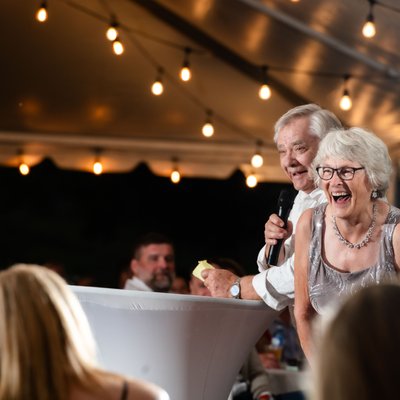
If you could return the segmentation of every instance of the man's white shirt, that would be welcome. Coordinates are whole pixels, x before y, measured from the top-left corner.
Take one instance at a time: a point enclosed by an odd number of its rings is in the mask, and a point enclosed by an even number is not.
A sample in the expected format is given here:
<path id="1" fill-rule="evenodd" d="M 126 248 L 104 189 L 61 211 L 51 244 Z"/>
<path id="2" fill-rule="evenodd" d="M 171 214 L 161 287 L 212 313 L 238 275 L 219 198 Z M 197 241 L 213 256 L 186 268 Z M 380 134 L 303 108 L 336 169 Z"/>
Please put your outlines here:
<path id="1" fill-rule="evenodd" d="M 133 279 L 128 279 L 125 284 L 124 289 L 132 290 L 145 291 L 154 291 L 141 280 L 136 277 L 131 278 Z"/>

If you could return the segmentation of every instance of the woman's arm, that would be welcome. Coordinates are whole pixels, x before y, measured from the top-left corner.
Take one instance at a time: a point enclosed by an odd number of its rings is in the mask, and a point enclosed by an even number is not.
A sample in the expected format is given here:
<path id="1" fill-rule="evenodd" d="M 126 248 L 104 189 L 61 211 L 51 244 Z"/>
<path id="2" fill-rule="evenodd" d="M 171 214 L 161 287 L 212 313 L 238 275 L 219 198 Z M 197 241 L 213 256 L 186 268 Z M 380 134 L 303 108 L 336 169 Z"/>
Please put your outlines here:
<path id="1" fill-rule="evenodd" d="M 397 224 L 394 230 L 393 235 L 392 241 L 394 253 L 394 260 L 396 269 L 399 274 L 400 270 L 400 224 Z"/>
<path id="2" fill-rule="evenodd" d="M 295 285 L 295 306 L 294 310 L 297 330 L 302 348 L 306 357 L 310 363 L 312 349 L 311 326 L 311 320 L 316 313 L 310 302 L 308 288 L 309 251 L 311 236 L 311 224 L 313 209 L 307 209 L 302 215 L 299 220 L 296 228 L 295 241 L 294 273 Z"/>

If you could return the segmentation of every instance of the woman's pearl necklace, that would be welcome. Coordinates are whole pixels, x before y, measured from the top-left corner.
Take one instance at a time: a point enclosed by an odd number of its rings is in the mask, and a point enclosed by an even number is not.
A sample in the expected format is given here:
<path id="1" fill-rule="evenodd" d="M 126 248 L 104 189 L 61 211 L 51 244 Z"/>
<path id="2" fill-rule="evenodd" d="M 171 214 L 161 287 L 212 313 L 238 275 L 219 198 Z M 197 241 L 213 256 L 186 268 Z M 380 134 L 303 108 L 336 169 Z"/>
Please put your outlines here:
<path id="1" fill-rule="evenodd" d="M 370 240 L 374 229 L 376 224 L 377 208 L 375 202 L 373 205 L 372 216 L 372 220 L 365 237 L 361 242 L 353 244 L 343 237 L 338 228 L 338 227 L 336 223 L 336 217 L 332 215 L 332 220 L 333 226 L 335 233 L 339 240 L 345 244 L 348 247 L 352 249 L 355 248 L 359 249 L 365 246 Z"/>

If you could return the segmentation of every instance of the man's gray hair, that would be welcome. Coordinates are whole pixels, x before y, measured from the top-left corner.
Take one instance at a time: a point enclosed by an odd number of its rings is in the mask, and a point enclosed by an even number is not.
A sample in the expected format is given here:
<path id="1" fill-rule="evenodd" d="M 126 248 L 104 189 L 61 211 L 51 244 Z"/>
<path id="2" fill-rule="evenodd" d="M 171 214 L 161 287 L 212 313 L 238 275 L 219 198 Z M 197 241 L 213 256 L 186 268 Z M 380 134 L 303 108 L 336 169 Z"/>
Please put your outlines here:
<path id="1" fill-rule="evenodd" d="M 353 128 L 332 131 L 328 133 L 320 143 L 318 152 L 312 164 L 312 172 L 317 185 L 321 182 L 316 172 L 316 168 L 321 165 L 327 158 L 332 158 L 359 163 L 365 170 L 372 189 L 378 192 L 378 197 L 384 197 L 389 186 L 392 169 L 392 164 L 388 149 L 385 143 L 373 133 L 364 129 L 357 127 L 351 127 Z"/>
<path id="2" fill-rule="evenodd" d="M 274 127 L 274 142 L 277 143 L 278 134 L 281 129 L 298 118 L 309 117 L 309 127 L 310 133 L 322 139 L 329 131 L 343 128 L 342 124 L 338 118 L 331 112 L 322 108 L 316 104 L 311 103 L 292 108 L 279 118 Z"/>

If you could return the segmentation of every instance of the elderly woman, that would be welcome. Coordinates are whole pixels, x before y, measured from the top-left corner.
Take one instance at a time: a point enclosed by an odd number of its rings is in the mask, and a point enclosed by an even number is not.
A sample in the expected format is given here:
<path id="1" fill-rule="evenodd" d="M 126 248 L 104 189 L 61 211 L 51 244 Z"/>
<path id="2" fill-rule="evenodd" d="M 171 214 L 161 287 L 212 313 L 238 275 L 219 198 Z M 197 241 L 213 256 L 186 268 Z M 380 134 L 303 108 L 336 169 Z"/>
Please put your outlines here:
<path id="1" fill-rule="evenodd" d="M 144 380 L 125 377 L 100 369 L 95 362 L 95 344 L 88 322 L 77 298 L 58 274 L 45 267 L 20 264 L 0 272 L 0 400 L 16 399 L 21 400 L 39 399 L 44 400 L 134 400 L 169 400 L 168 394 L 160 387 Z"/>
<path id="2" fill-rule="evenodd" d="M 399 270 L 400 260 L 400 229 L 398 223 L 400 219 L 400 210 L 390 205 L 383 199 L 387 190 L 391 173 L 391 162 L 386 145 L 375 135 L 360 128 L 351 128 L 347 130 L 332 131 L 322 140 L 316 157 L 312 165 L 312 170 L 317 184 L 324 190 L 328 203 L 305 211 L 300 218 L 296 231 L 295 260 L 295 315 L 298 332 L 302 347 L 309 361 L 312 354 L 311 321 L 316 314 L 323 314 L 329 306 L 342 300 L 362 287 L 393 279 Z"/>

